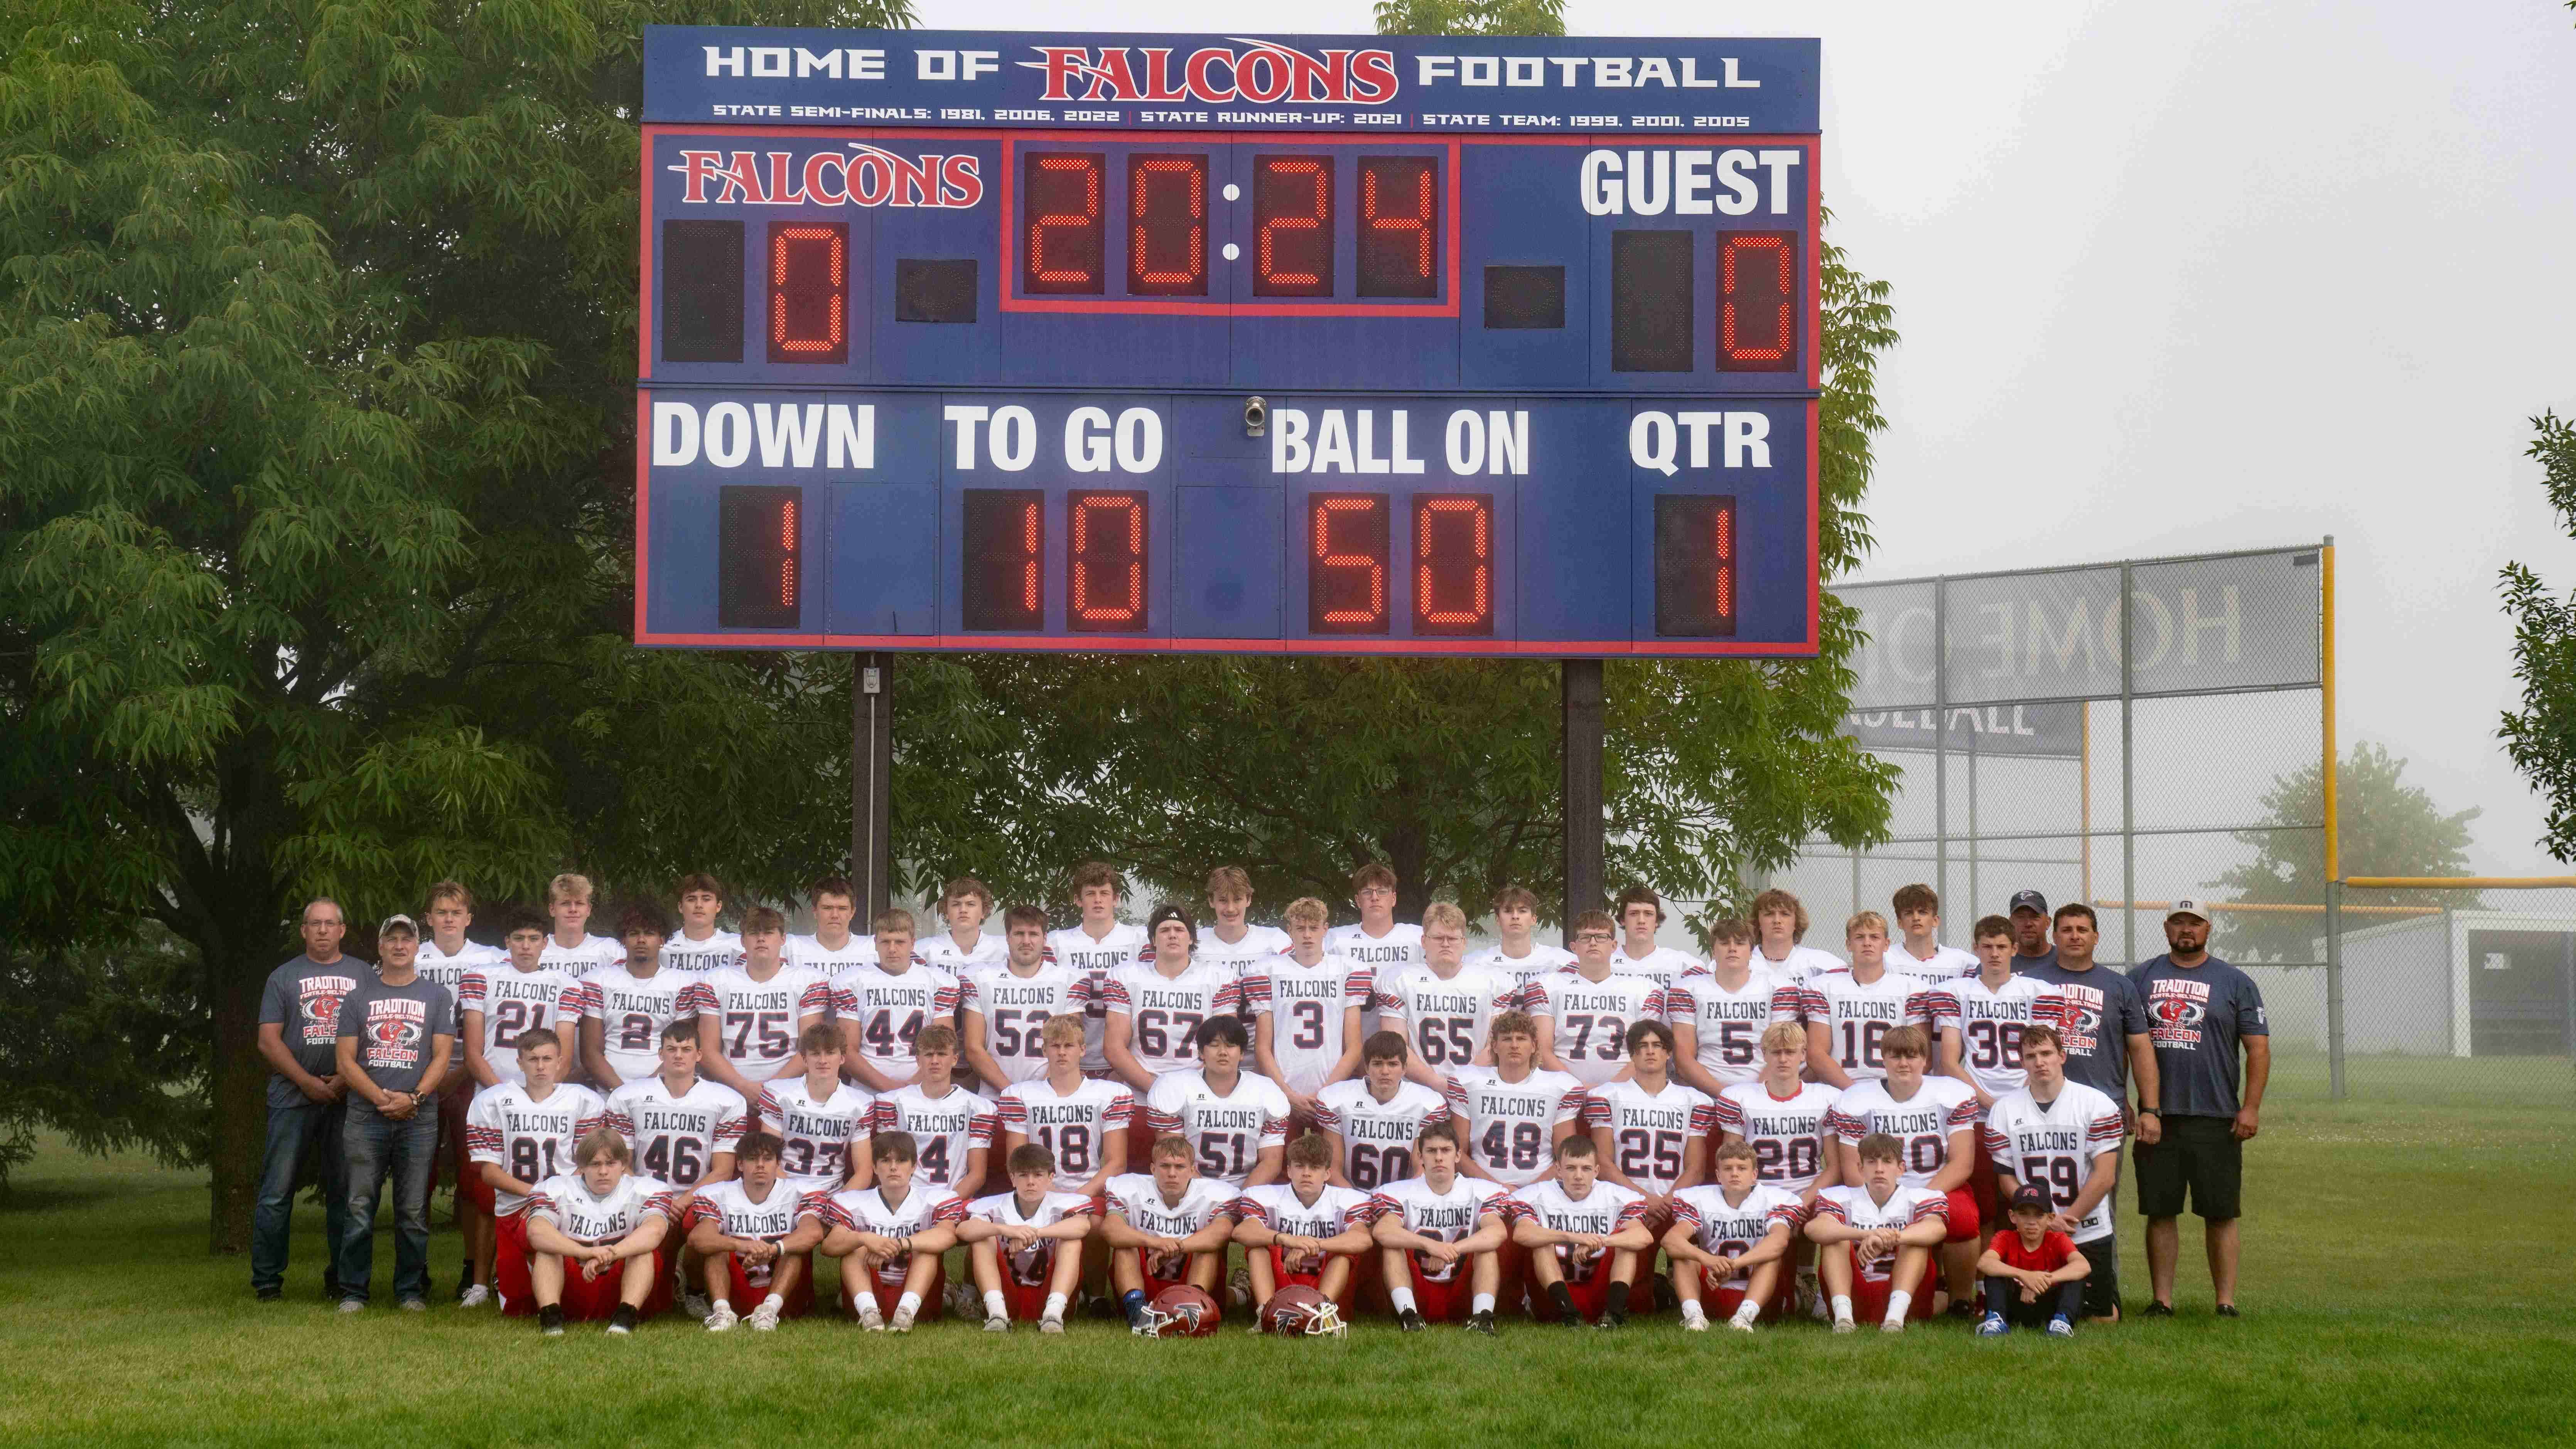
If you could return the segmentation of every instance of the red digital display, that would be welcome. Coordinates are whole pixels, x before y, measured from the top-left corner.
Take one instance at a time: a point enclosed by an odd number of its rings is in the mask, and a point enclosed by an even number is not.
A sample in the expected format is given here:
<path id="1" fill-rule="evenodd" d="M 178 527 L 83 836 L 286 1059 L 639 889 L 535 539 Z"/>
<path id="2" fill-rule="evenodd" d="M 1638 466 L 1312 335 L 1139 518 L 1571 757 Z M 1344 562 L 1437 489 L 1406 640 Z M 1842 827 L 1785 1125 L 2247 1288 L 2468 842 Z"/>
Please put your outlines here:
<path id="1" fill-rule="evenodd" d="M 1786 232 L 1722 233 L 1718 239 L 1719 309 L 1718 368 L 1721 372 L 1790 371 L 1797 366 L 1797 256 L 1794 234 Z"/>
<path id="2" fill-rule="evenodd" d="M 1105 226 L 1104 203 L 1106 162 L 1104 153 L 1030 152 L 1024 160 L 1021 288 L 1024 293 L 1058 295 L 1102 294 L 1104 288 Z"/>
<path id="3" fill-rule="evenodd" d="M 1414 552 L 1413 631 L 1416 635 L 1451 636 L 1491 636 L 1494 632 L 1494 520 L 1491 494 L 1425 494 L 1413 499 Z"/>
<path id="4" fill-rule="evenodd" d="M 1183 155 L 1136 154 L 1128 160 L 1129 215 L 1128 290 L 1132 295 L 1201 296 L 1207 295 L 1208 159 L 1205 154 Z"/>
<path id="5" fill-rule="evenodd" d="M 848 296 L 849 292 L 848 228 L 843 223 L 777 223 L 770 224 L 768 276 L 768 359 L 775 363 L 847 363 L 849 350 Z"/>
<path id="6" fill-rule="evenodd" d="M 964 530 L 961 590 L 964 628 L 1026 633 L 1043 631 L 1044 492 L 1036 489 L 964 489 Z"/>
<path id="7" fill-rule="evenodd" d="M 1255 157 L 1254 216 L 1256 231 L 1254 293 L 1261 296 L 1328 297 L 1334 295 L 1334 201 L 1333 164 L 1330 156 L 1262 155 Z"/>
<path id="8" fill-rule="evenodd" d="M 1363 297 L 1436 297 L 1440 290 L 1434 247 L 1439 232 L 1438 167 L 1431 157 L 1366 157 L 1360 161 L 1360 213 L 1357 232 L 1358 294 Z"/>
<path id="9" fill-rule="evenodd" d="M 1735 499 L 1730 496 L 1658 496 L 1655 500 L 1655 633 L 1661 637 L 1732 637 L 1736 631 Z"/>
<path id="10" fill-rule="evenodd" d="M 801 560 L 802 488 L 790 485 L 726 485 L 720 489 L 718 516 L 718 620 L 726 628 L 794 628 L 801 622 Z"/>
<path id="11" fill-rule="evenodd" d="M 1314 634 L 1385 634 L 1389 632 L 1390 498 L 1388 494 L 1318 494 L 1312 495 L 1307 502 L 1308 628 Z"/>
<path id="12" fill-rule="evenodd" d="M 1147 625 L 1147 494 L 1140 491 L 1075 490 L 1069 497 L 1068 560 L 1066 620 L 1070 630 L 1085 632 L 1135 632 Z"/>

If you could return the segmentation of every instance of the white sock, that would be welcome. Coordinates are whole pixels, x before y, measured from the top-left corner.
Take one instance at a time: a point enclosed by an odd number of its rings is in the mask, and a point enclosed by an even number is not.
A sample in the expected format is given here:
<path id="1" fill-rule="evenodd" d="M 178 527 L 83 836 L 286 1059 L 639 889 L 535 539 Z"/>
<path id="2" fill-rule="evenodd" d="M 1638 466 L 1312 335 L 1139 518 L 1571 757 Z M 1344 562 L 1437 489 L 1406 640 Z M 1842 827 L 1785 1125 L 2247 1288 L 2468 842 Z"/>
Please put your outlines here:
<path id="1" fill-rule="evenodd" d="M 1004 1294 L 998 1290 L 985 1291 L 982 1296 L 988 1318 L 1002 1318 L 1007 1316 L 1008 1309 Z"/>
<path id="2" fill-rule="evenodd" d="M 1409 1287 L 1399 1286 L 1388 1289 L 1392 1305 L 1398 1314 L 1410 1311 L 1417 1311 L 1415 1295 Z"/>
<path id="3" fill-rule="evenodd" d="M 1761 1309 L 1761 1304 L 1749 1298 L 1739 1306 L 1731 1321 L 1751 1327 L 1758 1319 Z"/>
<path id="4" fill-rule="evenodd" d="M 1684 1323 L 1706 1322 L 1705 1310 L 1699 1300 L 1686 1300 L 1679 1306 Z"/>
<path id="5" fill-rule="evenodd" d="M 1831 1297 L 1831 1311 L 1836 1322 L 1853 1322 L 1853 1310 L 1850 1297 L 1838 1294 Z"/>
<path id="6" fill-rule="evenodd" d="M 765 1296 L 762 1307 L 774 1307 L 783 1309 L 784 1303 L 783 1295 L 773 1292 Z"/>
<path id="7" fill-rule="evenodd" d="M 1912 1293 L 1902 1290 L 1895 1290 L 1890 1293 L 1885 1321 L 1889 1323 L 1899 1323 L 1904 1322 L 1912 1300 Z"/>
<path id="8" fill-rule="evenodd" d="M 1479 1293 L 1472 1296 L 1471 1313 L 1490 1313 L 1494 1311 L 1497 1298 L 1492 1294 Z"/>
<path id="9" fill-rule="evenodd" d="M 1050 1293 L 1045 1301 L 1042 1316 L 1048 1319 L 1061 1320 L 1067 1305 L 1067 1296 L 1060 1293 Z"/>
<path id="10" fill-rule="evenodd" d="M 908 1291 L 901 1295 L 897 1310 L 898 1316 L 910 1316 L 916 1314 L 922 1302 L 920 1294 Z"/>

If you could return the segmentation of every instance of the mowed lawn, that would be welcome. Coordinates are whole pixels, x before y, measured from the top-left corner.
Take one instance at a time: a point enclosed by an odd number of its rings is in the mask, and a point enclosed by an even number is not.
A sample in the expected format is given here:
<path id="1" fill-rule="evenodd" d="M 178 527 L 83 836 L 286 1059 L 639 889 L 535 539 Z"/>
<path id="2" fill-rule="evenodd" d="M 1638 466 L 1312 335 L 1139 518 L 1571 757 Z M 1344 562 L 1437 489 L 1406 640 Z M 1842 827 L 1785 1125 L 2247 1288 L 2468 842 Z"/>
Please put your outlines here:
<path id="1" fill-rule="evenodd" d="M 2075 1343 L 1976 1341 L 1958 1324 L 1837 1339 L 1808 1324 L 1745 1336 L 1681 1334 L 1667 1316 L 1614 1336 L 1510 1324 L 1495 1342 L 1440 1328 L 1415 1338 L 1369 1322 L 1341 1342 L 1271 1342 L 1229 1327 L 1212 1340 L 1137 1343 L 1118 1324 L 1080 1323 L 1062 1340 L 946 1322 L 897 1338 L 818 1321 L 720 1337 L 667 1317 L 622 1342 L 587 1326 L 549 1343 L 531 1325 L 443 1304 L 419 1318 L 386 1308 L 391 1243 L 380 1235 L 379 1307 L 344 1321 L 320 1297 L 319 1209 L 303 1206 L 286 1303 L 253 1304 L 244 1259 L 206 1256 L 203 1177 L 49 1149 L 0 1202 L 11 1251 L 0 1277 L 0 1443 L 191 1444 L 1175 1444 L 1801 1442 L 1821 1444 L 2023 1442 L 2101 1449 L 2140 1442 L 2569 1442 L 2575 1421 L 2576 1099 L 2564 1058 L 2508 1074 L 2475 1064 L 2356 1062 L 2354 1102 L 2327 1104 L 2316 1064 L 2290 1061 L 2249 1162 L 2243 1321 L 2212 1317 L 2195 1224 L 2186 1219 L 2180 1319 L 2087 1330 Z M 2123 1185 L 2123 1274 L 2132 1308 L 2145 1301 L 2143 1234 Z M 458 1240 L 443 1230 L 432 1243 L 437 1281 L 454 1283 Z"/>

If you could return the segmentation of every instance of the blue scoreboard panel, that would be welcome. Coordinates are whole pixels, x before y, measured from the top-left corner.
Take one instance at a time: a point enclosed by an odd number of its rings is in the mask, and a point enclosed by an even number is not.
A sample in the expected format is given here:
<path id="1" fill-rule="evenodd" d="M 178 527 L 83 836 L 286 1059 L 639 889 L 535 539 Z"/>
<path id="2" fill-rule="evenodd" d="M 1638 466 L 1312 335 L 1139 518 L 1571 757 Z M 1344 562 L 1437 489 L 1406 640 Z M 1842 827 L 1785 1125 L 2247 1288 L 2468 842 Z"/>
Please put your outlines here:
<path id="1" fill-rule="evenodd" d="M 652 28 L 647 32 L 638 404 L 638 643 L 690 647 L 1190 651 L 1589 656 L 1808 655 L 1817 648 L 1818 46 L 1811 40 L 1501 40 Z"/>

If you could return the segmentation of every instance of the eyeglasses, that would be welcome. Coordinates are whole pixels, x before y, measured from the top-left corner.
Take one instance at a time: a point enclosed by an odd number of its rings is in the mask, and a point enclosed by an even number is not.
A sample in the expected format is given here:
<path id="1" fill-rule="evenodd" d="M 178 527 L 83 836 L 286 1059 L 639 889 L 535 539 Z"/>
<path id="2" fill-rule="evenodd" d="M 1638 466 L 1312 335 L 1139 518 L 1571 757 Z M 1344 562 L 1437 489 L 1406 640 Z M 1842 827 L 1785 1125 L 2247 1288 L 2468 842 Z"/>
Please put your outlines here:
<path id="1" fill-rule="evenodd" d="M 1575 935 L 1574 939 L 1579 942 L 1589 941 L 1598 942 L 1605 942 L 1613 939 L 1613 933 L 1595 930 L 1579 932 Z"/>

